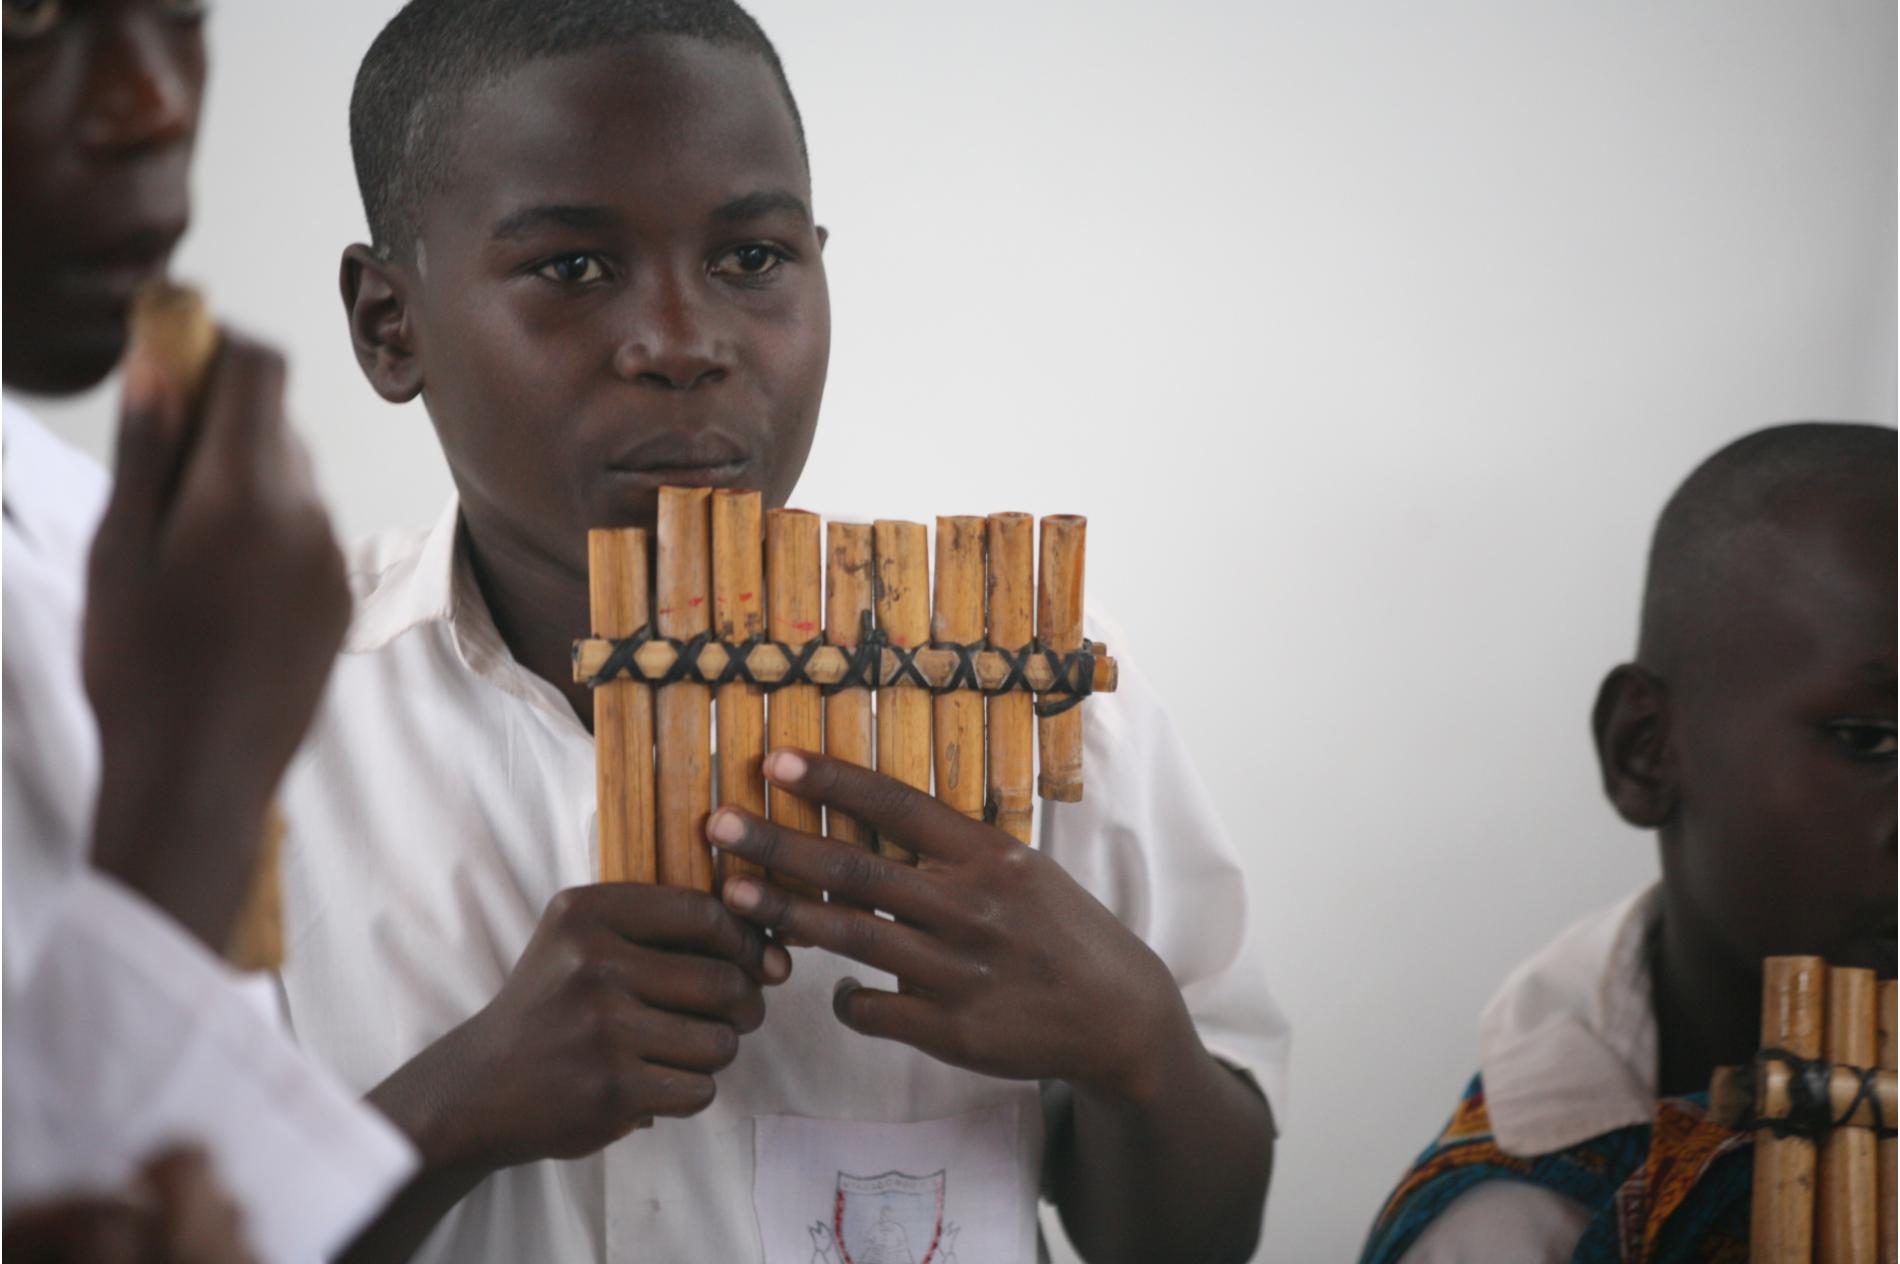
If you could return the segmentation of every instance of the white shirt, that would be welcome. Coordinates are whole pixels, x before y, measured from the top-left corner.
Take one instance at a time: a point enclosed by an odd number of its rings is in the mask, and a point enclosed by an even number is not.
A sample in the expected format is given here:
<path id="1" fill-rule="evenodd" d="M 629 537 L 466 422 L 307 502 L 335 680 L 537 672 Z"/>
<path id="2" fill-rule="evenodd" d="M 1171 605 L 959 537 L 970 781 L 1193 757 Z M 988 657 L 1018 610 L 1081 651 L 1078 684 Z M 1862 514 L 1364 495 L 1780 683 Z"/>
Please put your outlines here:
<path id="1" fill-rule="evenodd" d="M 1530 1158 L 1562 1150 L 1607 1132 L 1652 1121 L 1657 1104 L 1658 1046 L 1646 944 L 1659 916 L 1660 888 L 1653 886 L 1579 922 L 1510 976 L 1485 1010 L 1480 1023 L 1480 1063 L 1488 1115 L 1497 1145 L 1515 1156 Z M 1402 1264 L 1477 1264 L 1498 1260 L 1559 1264 L 1570 1260 L 1592 1216 L 1591 1210 L 1564 1195 L 1519 1181 L 1491 1181 L 1462 1194 L 1412 1243 Z"/>
<path id="2" fill-rule="evenodd" d="M 363 1090 L 492 1000 L 557 891 L 597 880 L 594 742 L 561 693 L 514 661 L 498 634 L 464 558 L 453 504 L 431 530 L 385 535 L 365 543 L 353 562 L 359 612 L 325 706 L 289 783 L 286 910 L 291 944 L 285 986 L 299 1038 Z M 900 1257 L 885 1205 L 911 1242 L 943 1172 L 941 1229 L 967 1263 L 1012 1264 L 1038 1257 L 1035 1215 L 1043 1142 L 1038 1087 L 959 1071 L 895 1042 L 870 1040 L 844 1029 L 831 1014 L 831 987 L 847 971 L 874 985 L 885 977 L 817 950 L 800 949 L 791 981 L 769 991 L 765 1027 L 744 1039 L 710 1109 L 688 1120 L 663 1120 L 589 1158 L 511 1168 L 488 1179 L 438 1229 L 421 1256 L 428 1261 L 841 1261 L 830 1238 L 843 1224 L 848 1250 Z M 1093 698 L 1085 708 L 1086 800 L 1042 811 L 1040 845 L 1149 943 L 1170 966 L 1209 1050 L 1254 1078 L 1282 1118 L 1287 1029 L 1266 988 L 1241 868 L 1178 738 L 1139 674 L 1124 663 L 1118 692 Z"/>
<path id="3" fill-rule="evenodd" d="M 8 401 L 4 413 L 4 849 L 4 1199 L 7 1210 L 56 1196 L 121 1189 L 139 1165 L 167 1146 L 189 1140 L 207 1148 L 218 1178 L 243 1210 L 247 1238 L 263 1260 L 313 1260 L 341 1245 L 386 1198 L 414 1161 L 406 1139 L 304 1059 L 234 975 L 152 906 L 86 863 L 98 780 L 98 736 L 81 682 L 80 649 L 87 549 L 108 492 L 105 472 Z"/>

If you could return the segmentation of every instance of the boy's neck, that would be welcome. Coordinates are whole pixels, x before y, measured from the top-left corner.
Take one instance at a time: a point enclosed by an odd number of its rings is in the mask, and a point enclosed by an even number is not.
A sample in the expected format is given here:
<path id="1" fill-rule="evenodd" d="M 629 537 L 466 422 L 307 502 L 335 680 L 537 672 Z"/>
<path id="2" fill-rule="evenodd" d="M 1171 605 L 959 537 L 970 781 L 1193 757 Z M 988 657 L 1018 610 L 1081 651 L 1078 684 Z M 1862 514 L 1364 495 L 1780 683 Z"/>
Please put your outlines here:
<path id="1" fill-rule="evenodd" d="M 560 691 L 584 726 L 592 730 L 591 690 L 572 679 L 572 643 L 591 627 L 586 575 L 576 576 L 539 551 L 512 541 L 505 534 L 484 532 L 464 514 L 463 529 L 471 571 L 500 636 L 516 660 Z"/>
<path id="2" fill-rule="evenodd" d="M 1695 933 L 1693 916 L 1680 908 L 1665 886 L 1662 914 L 1651 952 L 1653 1002 L 1658 1025 L 1658 1091 L 1661 1098 L 1706 1091 L 1716 1067 L 1750 1062 L 1759 1048 L 1760 972 L 1739 966 L 1728 953 Z"/>

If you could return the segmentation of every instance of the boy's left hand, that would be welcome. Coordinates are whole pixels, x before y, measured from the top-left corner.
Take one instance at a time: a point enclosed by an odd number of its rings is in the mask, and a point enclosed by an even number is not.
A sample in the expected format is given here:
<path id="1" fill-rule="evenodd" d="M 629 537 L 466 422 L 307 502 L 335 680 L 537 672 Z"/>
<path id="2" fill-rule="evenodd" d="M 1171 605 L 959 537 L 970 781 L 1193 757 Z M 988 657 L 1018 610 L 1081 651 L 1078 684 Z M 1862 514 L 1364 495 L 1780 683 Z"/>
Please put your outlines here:
<path id="1" fill-rule="evenodd" d="M 842 982 L 833 999 L 838 1019 L 861 1034 L 901 1041 L 947 1063 L 1006 1079 L 1060 1079 L 1122 1101 L 1143 1103 L 1163 1091 L 1170 1066 L 1197 1039 L 1178 989 L 1162 960 L 1053 861 L 998 829 L 967 817 L 926 794 L 869 770 L 808 752 L 781 750 L 764 760 L 768 779 L 802 798 L 844 811 L 918 855 L 914 868 L 860 848 L 800 833 L 730 807 L 711 816 L 707 836 L 724 850 L 832 893 L 835 902 L 823 903 L 744 876 L 726 881 L 723 898 L 737 914 L 795 941 L 824 948 L 898 977 L 898 993 Z M 888 911 L 895 922 L 864 910 Z"/>

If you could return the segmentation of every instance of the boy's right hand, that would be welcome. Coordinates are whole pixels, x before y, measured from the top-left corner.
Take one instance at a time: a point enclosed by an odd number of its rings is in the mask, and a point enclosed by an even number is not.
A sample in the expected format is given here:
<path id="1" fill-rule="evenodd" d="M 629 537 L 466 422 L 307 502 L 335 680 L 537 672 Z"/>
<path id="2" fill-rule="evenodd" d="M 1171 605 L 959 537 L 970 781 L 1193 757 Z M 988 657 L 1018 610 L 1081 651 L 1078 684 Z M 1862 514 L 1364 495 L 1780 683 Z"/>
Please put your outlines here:
<path id="1" fill-rule="evenodd" d="M 707 894 L 681 888 L 617 883 L 571 888 L 554 897 L 506 983 L 488 1006 L 414 1058 L 370 1094 L 370 1100 L 411 1136 L 429 1168 L 484 1172 L 544 1158 L 572 1158 L 594 1153 L 656 1115 L 689 1116 L 707 1107 L 715 1096 L 712 1074 L 733 1062 L 741 1035 L 757 1029 L 765 1017 L 761 985 L 781 983 L 790 973 L 790 956 Z"/>
<path id="2" fill-rule="evenodd" d="M 226 331 L 195 410 L 158 364 L 136 351 L 128 361 L 115 484 L 91 549 L 83 640 L 84 681 L 99 724 L 102 762 L 94 861 L 163 907 L 216 951 L 221 951 L 248 884 L 270 797 L 311 720 L 350 616 L 346 572 L 304 452 L 284 417 L 285 363 L 275 352 Z"/>

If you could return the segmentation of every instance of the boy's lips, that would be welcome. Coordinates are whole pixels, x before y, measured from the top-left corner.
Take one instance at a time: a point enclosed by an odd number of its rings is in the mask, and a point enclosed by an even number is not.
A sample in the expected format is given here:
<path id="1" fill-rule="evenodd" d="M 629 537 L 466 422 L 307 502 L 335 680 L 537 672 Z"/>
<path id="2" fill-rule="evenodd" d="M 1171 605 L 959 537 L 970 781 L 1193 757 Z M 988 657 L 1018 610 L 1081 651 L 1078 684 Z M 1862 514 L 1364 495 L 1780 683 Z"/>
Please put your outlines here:
<path id="1" fill-rule="evenodd" d="M 736 440 L 716 431 L 668 432 L 644 441 L 611 461 L 608 467 L 613 476 L 654 485 L 719 486 L 739 476 L 752 462 L 752 453 Z"/>

